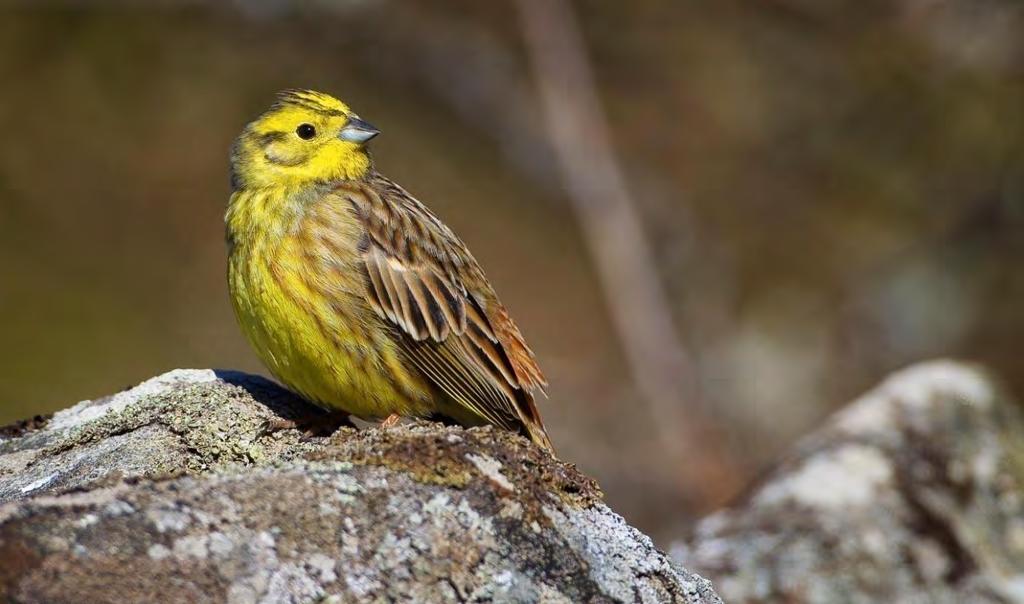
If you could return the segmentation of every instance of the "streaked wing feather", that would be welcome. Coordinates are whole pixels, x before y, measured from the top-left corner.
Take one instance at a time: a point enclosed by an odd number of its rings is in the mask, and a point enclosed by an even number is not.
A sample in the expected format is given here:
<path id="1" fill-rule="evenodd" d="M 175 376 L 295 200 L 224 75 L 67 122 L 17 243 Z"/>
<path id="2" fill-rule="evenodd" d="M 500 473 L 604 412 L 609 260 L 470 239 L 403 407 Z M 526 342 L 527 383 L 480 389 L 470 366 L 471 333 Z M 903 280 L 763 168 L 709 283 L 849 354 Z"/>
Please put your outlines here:
<path id="1" fill-rule="evenodd" d="M 520 422 L 544 429 L 528 391 L 547 385 L 530 350 L 477 264 L 458 238 L 421 204 L 388 180 L 378 177 L 363 186 L 343 185 L 337 192 L 351 204 L 366 233 L 361 247 L 367 280 L 366 299 L 377 314 L 400 329 L 399 345 L 418 369 L 450 397 L 486 421 L 511 430 Z"/>

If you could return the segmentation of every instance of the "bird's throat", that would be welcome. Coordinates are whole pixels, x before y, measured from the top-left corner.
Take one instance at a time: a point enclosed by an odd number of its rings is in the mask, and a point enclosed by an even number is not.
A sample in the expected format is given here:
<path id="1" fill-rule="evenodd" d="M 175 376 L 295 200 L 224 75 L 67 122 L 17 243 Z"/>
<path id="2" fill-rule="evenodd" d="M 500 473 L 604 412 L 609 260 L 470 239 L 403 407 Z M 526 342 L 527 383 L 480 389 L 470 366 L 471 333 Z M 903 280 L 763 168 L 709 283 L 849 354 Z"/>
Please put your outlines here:
<path id="1" fill-rule="evenodd" d="M 225 217 L 228 242 L 233 252 L 236 247 L 249 248 L 279 240 L 292 230 L 303 214 L 307 200 L 316 195 L 313 187 L 281 187 L 242 188 L 236 191 L 231 196 Z"/>

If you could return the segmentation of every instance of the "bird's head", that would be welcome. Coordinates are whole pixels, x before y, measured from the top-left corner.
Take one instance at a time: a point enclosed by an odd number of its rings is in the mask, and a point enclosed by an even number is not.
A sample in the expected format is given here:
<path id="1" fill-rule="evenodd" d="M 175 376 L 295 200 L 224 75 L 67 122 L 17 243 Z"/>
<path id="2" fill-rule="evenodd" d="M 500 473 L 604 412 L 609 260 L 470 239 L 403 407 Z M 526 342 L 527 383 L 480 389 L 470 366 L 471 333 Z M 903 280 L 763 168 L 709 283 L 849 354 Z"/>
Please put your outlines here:
<path id="1" fill-rule="evenodd" d="M 280 186 L 291 187 L 342 179 L 359 179 L 371 171 L 372 161 L 364 145 L 380 132 L 353 113 L 347 105 L 330 95 L 308 90 L 288 90 L 281 93 L 270 109 L 248 125 L 236 141 L 232 151 L 232 184 L 235 189 Z"/>

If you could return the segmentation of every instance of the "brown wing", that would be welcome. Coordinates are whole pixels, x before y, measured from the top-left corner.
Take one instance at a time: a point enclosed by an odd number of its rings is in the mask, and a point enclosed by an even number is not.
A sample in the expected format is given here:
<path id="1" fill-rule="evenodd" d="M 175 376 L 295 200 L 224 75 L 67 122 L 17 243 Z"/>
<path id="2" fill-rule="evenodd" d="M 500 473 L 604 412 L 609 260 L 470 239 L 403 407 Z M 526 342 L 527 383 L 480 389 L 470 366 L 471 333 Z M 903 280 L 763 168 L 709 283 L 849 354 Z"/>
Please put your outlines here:
<path id="1" fill-rule="evenodd" d="M 536 443 L 551 448 L 531 391 L 547 385 L 530 349 L 485 277 L 477 262 L 453 232 L 408 193 L 380 175 L 365 183 L 343 185 L 337 190 L 352 206 L 364 230 L 360 245 L 367 283 L 366 300 L 381 318 L 397 327 L 396 339 L 411 363 L 459 405 L 486 422 L 511 430 L 523 429 Z"/>

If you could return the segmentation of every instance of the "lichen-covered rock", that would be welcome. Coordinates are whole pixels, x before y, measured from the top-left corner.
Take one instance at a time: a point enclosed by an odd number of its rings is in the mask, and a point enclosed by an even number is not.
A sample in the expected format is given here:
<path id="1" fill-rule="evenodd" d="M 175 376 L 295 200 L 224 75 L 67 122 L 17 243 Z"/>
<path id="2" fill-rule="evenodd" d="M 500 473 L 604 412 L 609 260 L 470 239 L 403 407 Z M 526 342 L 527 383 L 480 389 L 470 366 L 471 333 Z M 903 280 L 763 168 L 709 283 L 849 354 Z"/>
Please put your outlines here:
<path id="1" fill-rule="evenodd" d="M 878 387 L 837 414 L 828 424 L 798 445 L 789 457 L 736 507 L 716 513 L 700 523 L 692 540 L 672 548 L 677 560 L 713 579 L 720 594 L 728 602 L 854 603 L 895 602 L 1024 602 L 1024 424 L 1020 409 L 978 368 L 952 362 L 938 361 L 918 365 L 895 374 Z"/>
<path id="2" fill-rule="evenodd" d="M 112 397 L 78 404 L 49 418 L 39 418 L 0 430 L 0 602 L 232 602 L 720 602 L 707 581 L 671 563 L 643 536 L 602 504 L 594 482 L 515 435 L 490 429 L 462 429 L 422 423 L 388 429 L 341 429 L 330 437 L 308 437 L 297 429 L 281 428 L 281 420 L 309 414 L 310 408 L 267 381 L 243 374 L 176 370 Z"/>

